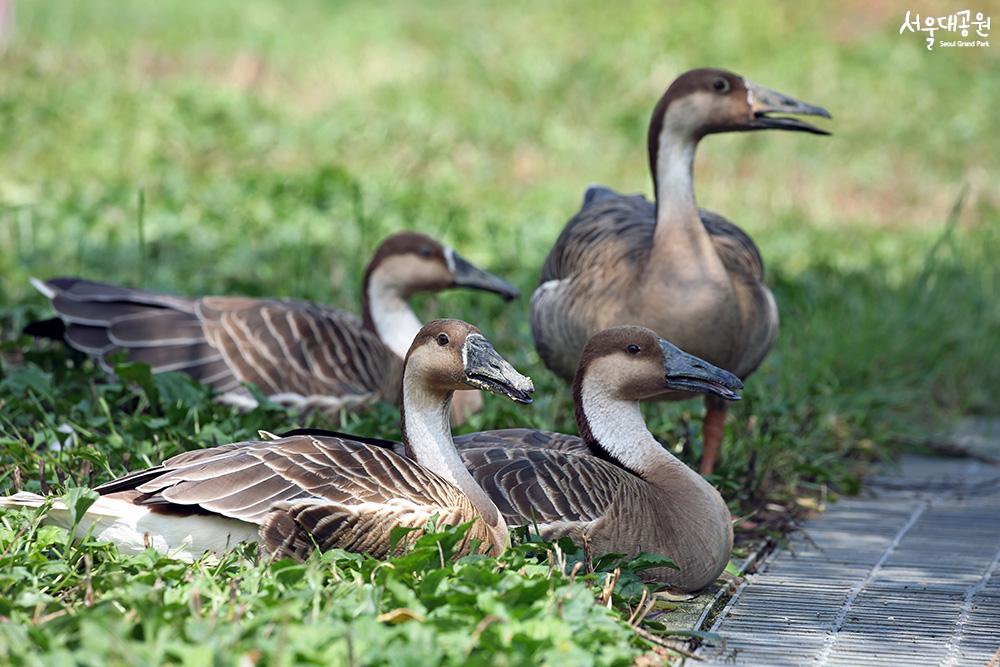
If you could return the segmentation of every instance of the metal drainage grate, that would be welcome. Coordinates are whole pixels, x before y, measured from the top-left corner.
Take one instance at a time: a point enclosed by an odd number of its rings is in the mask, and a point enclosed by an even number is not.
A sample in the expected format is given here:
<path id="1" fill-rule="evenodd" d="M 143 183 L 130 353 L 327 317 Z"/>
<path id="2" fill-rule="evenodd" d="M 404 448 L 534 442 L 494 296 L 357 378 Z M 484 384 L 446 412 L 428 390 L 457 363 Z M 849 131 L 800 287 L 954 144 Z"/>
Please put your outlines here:
<path id="1" fill-rule="evenodd" d="M 964 460 L 906 457 L 897 473 L 870 478 L 867 497 L 840 501 L 791 540 L 790 549 L 777 551 L 738 591 L 710 629 L 725 638 L 724 645 L 705 644 L 697 653 L 709 665 L 959 665 L 1000 664 L 1000 467 Z"/>

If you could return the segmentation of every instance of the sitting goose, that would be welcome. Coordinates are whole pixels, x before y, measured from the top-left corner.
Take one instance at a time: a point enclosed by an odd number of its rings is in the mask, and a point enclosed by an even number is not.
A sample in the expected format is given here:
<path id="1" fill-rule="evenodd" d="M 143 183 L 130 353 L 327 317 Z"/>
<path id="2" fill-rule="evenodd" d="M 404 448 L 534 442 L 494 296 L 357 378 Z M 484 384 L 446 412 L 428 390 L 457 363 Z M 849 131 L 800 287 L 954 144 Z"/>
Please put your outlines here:
<path id="1" fill-rule="evenodd" d="M 577 544 L 586 544 L 595 555 L 615 552 L 631 556 L 646 551 L 671 557 L 680 569 L 653 568 L 647 575 L 686 591 L 699 590 L 719 577 L 729 560 L 733 535 L 728 507 L 715 488 L 660 445 L 646 427 L 638 403 L 670 391 L 706 391 L 725 400 L 736 400 L 742 384 L 736 376 L 683 352 L 646 328 L 623 325 L 594 334 L 584 349 L 573 385 L 576 420 L 582 437 L 525 429 L 480 432 L 454 439 L 466 467 L 499 508 L 508 524 L 536 527 L 544 539 L 554 540 L 567 535 Z"/>
<path id="2" fill-rule="evenodd" d="M 519 294 L 511 284 L 467 262 L 453 250 L 422 234 L 402 231 L 383 240 L 365 271 L 362 296 L 362 319 L 346 311 L 303 301 L 212 296 L 191 299 L 70 278 L 32 282 L 51 301 L 59 317 L 28 325 L 27 334 L 60 339 L 81 352 L 98 357 L 107 370 L 106 356 L 123 349 L 131 360 L 148 363 L 154 372 L 181 371 L 219 391 L 221 400 L 251 409 L 257 401 L 242 383 L 253 383 L 274 401 L 306 411 L 320 409 L 334 416 L 382 400 L 398 405 L 402 361 L 421 323 L 406 301 L 413 293 L 465 287 L 497 293 L 509 301 Z M 453 405 L 453 415 L 459 423 L 482 405 L 478 392 L 461 392 Z"/>
<path id="3" fill-rule="evenodd" d="M 568 222 L 546 259 L 532 302 L 532 329 L 538 353 L 549 368 L 568 381 L 572 378 L 585 343 L 593 333 L 618 324 L 642 324 L 689 352 L 746 378 L 762 362 L 778 332 L 778 310 L 765 282 L 762 258 L 750 237 L 726 219 L 696 206 L 692 179 L 695 150 L 701 138 L 711 133 L 772 129 L 829 134 L 825 131 L 794 118 L 770 116 L 777 113 L 831 117 L 827 110 L 798 101 L 721 69 L 696 69 L 683 74 L 672 83 L 653 110 L 648 135 L 649 162 L 654 184 L 655 205 L 640 195 L 626 196 L 600 186 L 587 190 L 581 210 Z M 712 473 L 723 434 L 726 404 L 714 397 L 707 397 L 701 473 Z M 692 397 L 691 392 L 677 392 L 665 397 L 674 400 Z"/>
<path id="4" fill-rule="evenodd" d="M 78 524 L 76 532 L 115 542 L 122 551 L 136 553 L 149 546 L 188 561 L 206 552 L 220 552 L 241 541 L 259 542 L 270 554 L 305 559 L 314 548 L 340 548 L 383 557 L 390 553 L 390 534 L 396 525 L 420 529 L 435 515 L 447 526 L 475 520 L 460 551 L 468 552 L 472 538 L 496 555 L 507 547 L 510 536 L 502 514 L 464 468 L 452 441 L 448 414 L 453 391 L 473 386 L 523 403 L 531 403 L 532 383 L 502 358 L 477 328 L 458 320 L 436 320 L 421 328 L 405 359 L 402 383 L 402 432 L 409 459 L 360 438 L 293 436 L 265 442 L 241 442 L 180 454 L 155 467 L 131 473 L 94 489 L 101 495 Z M 24 492 L 0 500 L 0 506 L 42 506 L 44 497 Z M 57 500 L 48 517 L 65 526 L 70 514 Z"/>
<path id="5" fill-rule="evenodd" d="M 577 424 L 582 437 L 524 428 L 480 432 L 454 438 L 464 465 L 497 506 L 509 525 L 526 525 L 551 541 L 567 536 L 578 544 L 586 544 L 593 554 L 650 552 L 672 557 L 681 569 L 654 568 L 644 574 L 687 591 L 699 590 L 718 577 L 728 563 L 733 539 L 728 508 L 718 492 L 704 479 L 662 447 L 648 430 L 639 409 L 639 401 L 655 398 L 668 391 L 707 391 L 725 400 L 737 400 L 742 383 L 734 375 L 687 354 L 643 327 L 621 326 L 595 334 L 585 347 L 573 386 Z M 403 455 L 403 446 L 387 441 L 373 442 Z M 301 429 L 293 434 L 339 435 L 315 429 Z"/>

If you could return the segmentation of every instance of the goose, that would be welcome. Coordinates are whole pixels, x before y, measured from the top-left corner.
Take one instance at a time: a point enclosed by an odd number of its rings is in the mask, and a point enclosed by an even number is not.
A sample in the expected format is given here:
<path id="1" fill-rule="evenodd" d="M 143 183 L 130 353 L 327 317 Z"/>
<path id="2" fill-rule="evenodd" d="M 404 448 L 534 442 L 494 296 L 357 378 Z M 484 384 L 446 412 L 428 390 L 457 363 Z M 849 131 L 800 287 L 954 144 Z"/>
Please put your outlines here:
<path id="1" fill-rule="evenodd" d="M 572 379 L 585 343 L 595 332 L 619 324 L 642 324 L 683 349 L 745 379 L 759 366 L 776 338 L 779 322 L 777 304 L 765 283 L 762 256 L 748 235 L 723 217 L 697 207 L 693 186 L 694 153 L 701 138 L 713 133 L 770 129 L 830 134 L 803 121 L 774 113 L 830 117 L 828 111 L 750 82 L 737 74 L 719 69 L 697 69 L 682 74 L 668 88 L 654 108 L 648 131 L 648 152 L 656 203 L 640 195 L 623 195 L 598 185 L 587 190 L 580 211 L 569 221 L 546 258 L 531 304 L 531 326 L 537 350 L 547 367 L 567 381 Z M 706 396 L 701 474 L 712 474 L 725 428 L 726 403 L 715 396 Z M 691 391 L 677 391 L 662 397 L 668 400 L 690 399 Z"/>
<path id="2" fill-rule="evenodd" d="M 619 326 L 595 334 L 586 344 L 573 383 L 575 415 L 581 437 L 528 429 L 483 431 L 454 439 L 466 467 L 500 510 L 509 525 L 528 526 L 549 541 L 569 536 L 575 543 L 587 546 L 593 554 L 624 553 L 630 557 L 646 551 L 672 558 L 680 569 L 652 568 L 645 575 L 685 591 L 697 591 L 717 579 L 729 561 L 733 539 L 730 512 L 719 492 L 704 478 L 663 448 L 646 427 L 638 403 L 671 391 L 706 391 L 724 401 L 738 400 L 742 383 L 737 377 L 673 346 L 647 327 Z"/>
<path id="3" fill-rule="evenodd" d="M 62 340 L 72 348 L 97 358 L 105 370 L 110 370 L 107 356 L 123 350 L 130 360 L 148 363 L 154 372 L 181 371 L 217 390 L 220 400 L 251 410 L 258 402 L 244 384 L 255 384 L 272 401 L 306 412 L 317 409 L 335 418 L 340 412 L 361 409 L 381 400 L 398 405 L 403 359 L 421 324 L 406 300 L 414 293 L 464 287 L 496 293 L 508 301 L 519 295 L 516 287 L 468 262 L 450 248 L 419 232 L 400 232 L 381 242 L 364 273 L 360 318 L 347 311 L 304 301 L 217 296 L 192 299 L 71 278 L 31 281 L 51 302 L 59 317 L 29 324 L 25 331 L 32 335 Z M 458 424 L 482 406 L 480 393 L 462 391 L 453 403 L 453 417 Z"/>
<path id="4" fill-rule="evenodd" d="M 697 591 L 716 579 L 729 561 L 733 537 L 729 510 L 716 488 L 665 449 L 646 428 L 638 403 L 677 390 L 709 392 L 723 400 L 738 400 L 742 383 L 736 376 L 688 354 L 641 326 L 618 326 L 595 334 L 585 346 L 572 388 L 579 436 L 524 428 L 484 431 L 456 437 L 453 441 L 467 470 L 500 510 L 509 526 L 527 526 L 549 541 L 569 536 L 577 545 L 585 545 L 593 554 L 624 553 L 630 557 L 646 551 L 673 558 L 680 569 L 650 568 L 645 575 L 685 591 Z M 315 429 L 299 429 L 287 434 L 338 435 L 332 432 Z M 378 444 L 404 456 L 401 444 L 378 440 Z"/>
<path id="5" fill-rule="evenodd" d="M 384 557 L 393 552 L 390 536 L 396 526 L 417 529 L 402 542 L 411 542 L 435 515 L 446 526 L 474 521 L 459 552 L 469 552 L 476 540 L 488 553 L 499 554 L 509 545 L 509 533 L 503 516 L 461 463 L 452 440 L 449 418 L 451 396 L 455 390 L 477 388 L 523 403 L 530 403 L 534 385 L 504 360 L 476 327 L 458 320 L 434 320 L 419 330 L 406 356 L 402 382 L 402 431 L 407 457 L 357 437 L 290 436 L 275 440 L 239 442 L 180 454 L 156 466 L 130 474 L 97 487 L 98 498 L 75 528 L 77 533 L 116 543 L 124 553 L 139 553 L 149 546 L 183 560 L 193 560 L 207 552 L 216 554 L 243 541 L 259 543 L 270 556 L 304 559 L 315 549 L 339 548 Z M 50 501 L 36 494 L 22 492 L 0 499 L 0 507 L 39 507 L 52 501 L 47 520 L 68 527 L 69 511 L 60 500 Z"/>

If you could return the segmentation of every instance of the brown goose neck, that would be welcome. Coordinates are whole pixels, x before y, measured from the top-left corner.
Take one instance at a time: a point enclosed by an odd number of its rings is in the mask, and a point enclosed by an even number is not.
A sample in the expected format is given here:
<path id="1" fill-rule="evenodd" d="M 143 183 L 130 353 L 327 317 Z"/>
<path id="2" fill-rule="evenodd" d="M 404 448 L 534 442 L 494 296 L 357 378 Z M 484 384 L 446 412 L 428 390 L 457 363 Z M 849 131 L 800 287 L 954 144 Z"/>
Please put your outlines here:
<path id="1" fill-rule="evenodd" d="M 574 399 L 577 421 L 581 436 L 594 455 L 616 465 L 643 480 L 652 487 L 677 499 L 677 506 L 681 507 L 690 493 L 691 502 L 706 497 L 713 498 L 719 496 L 709 483 L 661 445 L 648 429 L 642 416 L 638 401 L 618 399 L 601 378 L 602 373 L 592 373 L 589 377 L 574 383 Z"/>
<path id="2" fill-rule="evenodd" d="M 696 200 L 693 180 L 695 155 L 701 134 L 682 110 L 670 108 L 666 113 L 650 152 L 656 200 L 656 224 L 650 258 L 658 266 L 667 268 L 673 277 L 684 279 L 711 277 L 723 280 L 725 272 L 710 236 L 702 223 Z M 661 280 L 657 272 L 649 272 L 650 280 Z"/>
<path id="3" fill-rule="evenodd" d="M 656 163 L 654 172 L 655 196 L 657 207 L 657 220 L 676 220 L 682 216 L 687 217 L 697 212 L 697 207 L 693 182 L 694 162 L 698 140 L 683 131 L 673 131 L 668 127 L 661 135 L 659 148 L 656 154 Z"/>
<path id="4" fill-rule="evenodd" d="M 378 334 L 373 311 L 378 308 L 377 299 L 377 293 L 388 293 L 405 300 L 404 296 L 396 289 L 391 288 L 383 263 L 384 258 L 381 253 L 377 253 L 367 265 L 363 277 L 361 296 L 361 305 L 363 324 L 365 328 L 373 333 Z"/>
<path id="5" fill-rule="evenodd" d="M 403 374 L 403 396 L 401 410 L 401 431 L 406 455 L 416 460 L 419 464 L 437 474 L 460 489 L 485 522 L 496 542 L 507 537 L 507 526 L 496 505 L 474 479 L 465 466 L 452 439 L 450 419 L 450 411 L 453 392 L 430 389 L 408 363 Z M 503 549 L 507 544 L 495 544 Z"/>
<path id="6" fill-rule="evenodd" d="M 592 425 L 592 413 L 596 412 L 593 406 L 589 404 L 589 398 L 585 399 L 583 395 L 583 372 L 578 372 L 574 380 L 573 391 L 574 414 L 580 436 L 592 455 L 619 467 L 636 476 L 641 477 L 640 472 L 629 467 L 612 453 L 599 439 L 595 434 Z"/>
<path id="7" fill-rule="evenodd" d="M 392 272 L 390 267 L 385 266 L 377 256 L 369 265 L 364 276 L 361 300 L 363 326 L 382 340 L 400 359 L 404 358 L 413 339 L 422 327 L 421 322 L 408 303 L 409 292 Z"/>
<path id="8" fill-rule="evenodd" d="M 618 398 L 614 376 L 620 372 L 614 359 L 605 358 L 593 360 L 583 364 L 574 381 L 574 407 L 578 428 L 582 438 L 594 455 L 610 462 L 645 480 L 654 471 L 663 467 L 685 466 L 657 442 L 646 426 L 638 401 Z"/>
<path id="9" fill-rule="evenodd" d="M 661 195 L 672 194 L 676 191 L 689 197 L 693 205 L 694 192 L 691 186 L 694 154 L 702 133 L 696 117 L 697 113 L 684 99 L 689 90 L 682 86 L 678 88 L 675 83 L 661 97 L 651 115 L 647 136 L 647 146 L 649 166 L 653 182 L 653 189 L 659 210 L 661 202 Z M 669 191 L 662 190 L 669 181 L 678 179 L 683 181 L 676 186 L 682 186 L 686 183 L 688 187 L 671 187 Z"/>
<path id="10" fill-rule="evenodd" d="M 363 278 L 361 293 L 361 306 L 363 325 L 365 329 L 377 335 L 371 313 L 371 307 L 369 291 L 374 262 L 374 259 L 366 268 Z"/>

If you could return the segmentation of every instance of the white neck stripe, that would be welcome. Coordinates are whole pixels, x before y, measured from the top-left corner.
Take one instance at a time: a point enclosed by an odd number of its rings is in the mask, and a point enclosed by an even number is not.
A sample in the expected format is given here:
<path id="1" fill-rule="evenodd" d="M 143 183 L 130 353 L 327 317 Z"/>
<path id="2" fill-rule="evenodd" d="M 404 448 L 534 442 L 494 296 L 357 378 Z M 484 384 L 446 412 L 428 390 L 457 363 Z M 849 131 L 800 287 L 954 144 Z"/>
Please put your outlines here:
<path id="1" fill-rule="evenodd" d="M 370 276 L 367 295 L 369 312 L 376 334 L 400 359 L 405 357 L 413 340 L 422 328 L 422 324 L 396 286 L 388 282 L 377 268 Z"/>

